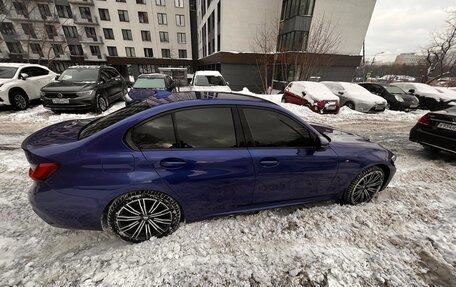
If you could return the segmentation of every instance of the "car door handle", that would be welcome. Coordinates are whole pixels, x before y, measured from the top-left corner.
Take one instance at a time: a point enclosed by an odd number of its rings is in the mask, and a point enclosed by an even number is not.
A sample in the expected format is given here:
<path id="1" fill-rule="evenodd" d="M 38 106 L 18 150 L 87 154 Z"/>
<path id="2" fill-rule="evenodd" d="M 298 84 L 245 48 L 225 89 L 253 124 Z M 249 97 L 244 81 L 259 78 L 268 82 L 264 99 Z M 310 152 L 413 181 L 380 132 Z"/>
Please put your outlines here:
<path id="1" fill-rule="evenodd" d="M 278 165 L 279 165 L 279 161 L 277 159 L 273 158 L 265 158 L 261 159 L 259 163 L 261 163 L 259 164 L 265 167 L 274 167 Z"/>
<path id="2" fill-rule="evenodd" d="M 161 160 L 160 163 L 161 166 L 167 168 L 179 168 L 187 164 L 187 162 L 181 159 L 175 158 L 168 158 Z"/>

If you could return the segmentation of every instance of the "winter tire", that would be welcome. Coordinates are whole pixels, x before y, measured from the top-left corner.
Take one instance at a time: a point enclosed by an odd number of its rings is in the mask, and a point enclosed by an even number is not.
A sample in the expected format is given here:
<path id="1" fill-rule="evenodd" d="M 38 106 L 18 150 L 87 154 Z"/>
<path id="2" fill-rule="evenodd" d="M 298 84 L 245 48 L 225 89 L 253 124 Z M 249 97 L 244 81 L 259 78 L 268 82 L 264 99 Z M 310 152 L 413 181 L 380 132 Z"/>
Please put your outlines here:
<path id="1" fill-rule="evenodd" d="M 153 237 L 162 237 L 173 233 L 179 226 L 182 215 L 180 206 L 174 199 L 167 195 L 159 192 L 151 191 L 139 191 L 126 194 L 116 199 L 109 208 L 107 216 L 107 222 L 110 229 L 124 240 L 135 243 L 145 241 Z"/>
<path id="2" fill-rule="evenodd" d="M 380 190 L 383 185 L 385 177 L 384 171 L 378 167 L 372 167 L 365 170 L 356 177 L 352 182 L 345 192 L 343 198 L 343 202 L 345 203 L 354 205 L 370 201 L 374 195 L 376 193 Z"/>
<path id="3" fill-rule="evenodd" d="M 101 95 L 97 95 L 95 104 L 96 104 L 95 110 L 97 111 L 95 112 L 101 113 L 107 110 L 108 106 L 108 102 L 105 96 Z"/>
<path id="4" fill-rule="evenodd" d="M 23 92 L 19 91 L 14 91 L 10 96 L 10 100 L 11 104 L 15 110 L 25 110 L 28 108 L 29 104 L 29 99 L 27 95 Z"/>
<path id="5" fill-rule="evenodd" d="M 352 102 L 348 102 L 344 105 L 353 110 L 355 110 L 355 104 Z"/>

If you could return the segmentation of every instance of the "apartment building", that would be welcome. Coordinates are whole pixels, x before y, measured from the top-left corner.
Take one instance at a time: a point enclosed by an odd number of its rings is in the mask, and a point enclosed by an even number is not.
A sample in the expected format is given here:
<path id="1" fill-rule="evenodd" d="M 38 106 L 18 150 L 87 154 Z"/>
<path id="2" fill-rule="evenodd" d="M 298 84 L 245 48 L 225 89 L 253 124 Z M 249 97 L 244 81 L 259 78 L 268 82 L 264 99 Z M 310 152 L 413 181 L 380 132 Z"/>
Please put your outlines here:
<path id="1" fill-rule="evenodd" d="M 27 61 L 44 64 L 59 72 L 73 64 L 107 64 L 115 66 L 123 75 L 137 75 L 141 73 L 158 72 L 158 67 L 187 67 L 191 70 L 192 46 L 191 48 L 189 1 L 184 0 L 27 0 L 0 0 L 0 57 L 2 61 Z"/>
<path id="2" fill-rule="evenodd" d="M 233 89 L 239 89 L 245 86 L 254 91 L 261 91 L 264 78 L 271 78 L 273 73 L 276 80 L 289 81 L 300 79 L 339 80 L 350 81 L 361 60 L 360 52 L 374 8 L 376 0 L 248 0 L 196 0 L 197 35 L 192 35 L 197 43 L 199 68 L 219 70 L 230 83 L 236 83 Z M 263 72 L 265 61 L 268 66 L 267 72 Z M 309 54 L 313 55 L 311 60 Z"/>

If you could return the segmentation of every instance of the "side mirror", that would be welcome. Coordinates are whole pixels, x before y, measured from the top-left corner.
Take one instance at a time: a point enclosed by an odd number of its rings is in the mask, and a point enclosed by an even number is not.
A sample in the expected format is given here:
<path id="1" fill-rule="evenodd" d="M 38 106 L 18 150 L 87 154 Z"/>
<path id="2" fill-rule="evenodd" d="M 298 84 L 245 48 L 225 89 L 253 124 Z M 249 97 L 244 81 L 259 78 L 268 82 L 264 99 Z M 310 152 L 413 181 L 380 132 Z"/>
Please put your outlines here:
<path id="1" fill-rule="evenodd" d="M 229 86 L 231 84 L 228 82 L 226 82 L 226 86 Z"/>
<path id="2" fill-rule="evenodd" d="M 318 136 L 316 140 L 316 150 L 319 151 L 324 151 L 328 149 L 329 147 L 329 142 L 326 138 L 322 136 Z"/>
<path id="3" fill-rule="evenodd" d="M 25 80 L 30 76 L 26 73 L 22 73 L 21 72 L 20 77 L 22 80 Z"/>
<path id="4" fill-rule="evenodd" d="M 58 80 L 60 76 L 61 75 L 56 75 L 54 79 L 57 81 L 58 81 Z"/>
<path id="5" fill-rule="evenodd" d="M 407 91 L 411 94 L 414 94 L 415 93 L 415 89 L 409 89 L 409 91 Z"/>
<path id="6" fill-rule="evenodd" d="M 303 98 L 304 97 L 306 96 L 306 92 L 303 91 L 302 94 Z"/>
<path id="7" fill-rule="evenodd" d="M 172 81 L 171 83 L 170 81 L 169 90 L 170 91 L 171 91 L 176 88 L 176 82 Z"/>
<path id="8" fill-rule="evenodd" d="M 345 93 L 341 91 L 337 91 L 339 92 L 336 94 L 341 95 L 343 95 Z"/>

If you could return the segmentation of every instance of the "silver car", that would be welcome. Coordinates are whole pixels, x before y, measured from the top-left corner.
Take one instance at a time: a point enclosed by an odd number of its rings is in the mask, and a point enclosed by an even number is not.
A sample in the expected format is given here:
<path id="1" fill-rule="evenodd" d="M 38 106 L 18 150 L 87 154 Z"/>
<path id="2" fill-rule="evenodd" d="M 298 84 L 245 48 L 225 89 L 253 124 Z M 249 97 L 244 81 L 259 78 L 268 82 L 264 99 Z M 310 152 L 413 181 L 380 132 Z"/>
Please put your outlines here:
<path id="1" fill-rule="evenodd" d="M 339 96 L 340 100 L 340 106 L 346 106 L 354 110 L 367 113 L 368 112 L 381 112 L 385 110 L 387 106 L 387 101 L 381 97 L 378 96 L 371 93 L 366 89 L 357 84 L 346 82 L 337 82 L 323 81 L 321 83 L 327 86 L 335 95 Z"/>

